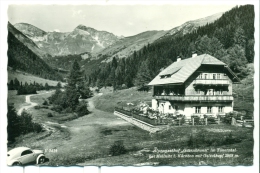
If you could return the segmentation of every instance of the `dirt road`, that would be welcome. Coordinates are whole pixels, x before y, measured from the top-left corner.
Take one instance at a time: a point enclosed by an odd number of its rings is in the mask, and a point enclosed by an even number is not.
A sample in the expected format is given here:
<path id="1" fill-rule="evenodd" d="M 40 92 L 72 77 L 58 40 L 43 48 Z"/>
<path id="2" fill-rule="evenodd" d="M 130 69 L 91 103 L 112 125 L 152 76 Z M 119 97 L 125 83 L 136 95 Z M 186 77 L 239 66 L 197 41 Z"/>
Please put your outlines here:
<path id="1" fill-rule="evenodd" d="M 51 162 L 58 163 L 57 159 L 71 157 L 74 159 L 80 155 L 84 154 L 85 155 L 93 156 L 107 154 L 108 148 L 113 142 L 122 138 L 122 133 L 125 133 L 129 128 L 132 129 L 133 125 L 119 118 L 111 113 L 106 112 L 96 109 L 93 101 L 97 95 L 92 98 L 88 99 L 88 108 L 91 113 L 85 116 L 69 121 L 60 124 L 56 122 L 51 118 L 40 122 L 43 126 L 48 132 L 45 132 L 36 137 L 37 136 L 28 137 L 18 144 L 20 146 L 25 146 L 33 148 L 37 148 L 45 150 L 47 158 L 49 158 Z M 23 109 L 28 109 L 38 104 L 31 101 L 31 95 L 26 96 L 26 97 L 26 103 L 30 104 L 29 106 L 25 106 L 18 110 L 20 114 Z M 38 117 L 41 113 L 34 112 Z M 109 133 L 109 138 L 106 137 Z M 46 92 L 41 94 L 47 94 Z M 33 95 L 33 96 L 37 97 L 37 95 Z M 42 116 L 46 116 L 44 113 Z"/>
<path id="2" fill-rule="evenodd" d="M 35 103 L 36 102 L 31 102 L 30 97 L 33 96 L 37 96 L 34 94 L 32 95 L 26 95 L 25 98 L 25 102 L 31 105 L 24 106 L 19 109 L 17 113 L 18 115 L 22 115 L 21 114 L 23 110 L 28 110 L 28 109 L 33 107 L 39 104 Z M 36 95 L 40 95 L 49 93 L 49 91 L 46 92 L 38 94 Z"/>

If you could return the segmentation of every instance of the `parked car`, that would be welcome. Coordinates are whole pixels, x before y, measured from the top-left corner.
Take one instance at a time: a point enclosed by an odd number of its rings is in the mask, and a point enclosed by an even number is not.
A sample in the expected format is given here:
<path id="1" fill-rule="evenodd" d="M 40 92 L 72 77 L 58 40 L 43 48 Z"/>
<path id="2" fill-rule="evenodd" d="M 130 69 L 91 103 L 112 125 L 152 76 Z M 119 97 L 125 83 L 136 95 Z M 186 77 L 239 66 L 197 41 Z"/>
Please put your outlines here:
<path id="1" fill-rule="evenodd" d="M 9 166 L 22 165 L 35 164 L 33 163 L 40 164 L 41 164 L 45 162 L 45 156 L 43 151 L 41 150 L 33 150 L 29 148 L 25 147 L 17 147 L 19 148 L 15 148 L 7 152 L 7 165 Z"/>

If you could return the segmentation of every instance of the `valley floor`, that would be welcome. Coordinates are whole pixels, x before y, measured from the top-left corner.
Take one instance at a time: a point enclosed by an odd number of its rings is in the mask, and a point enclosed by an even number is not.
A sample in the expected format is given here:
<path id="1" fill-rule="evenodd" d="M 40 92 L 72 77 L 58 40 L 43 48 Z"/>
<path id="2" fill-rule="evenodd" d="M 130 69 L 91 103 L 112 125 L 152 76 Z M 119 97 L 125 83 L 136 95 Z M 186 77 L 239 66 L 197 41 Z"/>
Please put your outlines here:
<path id="1" fill-rule="evenodd" d="M 58 121 L 61 119 L 46 116 L 49 110 L 45 109 L 38 109 L 30 108 L 29 112 L 33 115 L 34 121 L 43 124 L 46 129 L 44 132 L 37 134 L 34 133 L 21 136 L 17 139 L 16 143 L 9 147 L 9 149 L 20 146 L 26 146 L 35 149 L 43 149 L 49 161 L 44 164 L 53 166 L 62 165 L 119 165 L 199 165 L 203 164 L 214 165 L 252 165 L 253 161 L 253 129 L 244 128 L 227 125 L 196 126 L 190 127 L 171 127 L 160 132 L 152 134 L 139 128 L 108 112 L 95 108 L 95 104 L 103 95 L 96 95 L 92 98 L 88 99 L 89 109 L 91 113 L 85 116 L 69 121 Z M 210 154 L 234 154 L 227 157 L 219 158 L 207 158 L 209 157 L 194 158 L 190 157 L 186 158 L 179 157 L 177 153 L 170 153 L 171 155 L 176 154 L 177 158 L 163 158 L 164 156 L 158 156 L 159 153 L 153 151 L 155 147 L 162 149 L 181 149 L 188 148 L 187 143 L 191 134 L 197 135 L 203 133 L 205 138 L 213 136 L 220 139 L 224 136 L 228 136 L 231 132 L 235 139 L 240 138 L 239 142 L 235 142 L 227 145 L 217 145 L 207 146 L 198 144 L 195 148 L 217 148 L 236 149 L 236 153 L 227 153 L 229 152 L 220 153 L 214 152 Z M 117 156 L 111 156 L 109 153 L 109 148 L 117 140 L 122 140 L 128 152 L 125 154 Z M 46 98 L 50 96 L 52 92 L 48 93 L 44 92 L 39 95 L 35 95 L 31 96 L 31 102 L 41 104 Z M 9 102 L 19 97 L 19 103 L 23 106 L 28 106 L 28 104 L 24 104 L 24 99 L 9 92 Z M 16 110 L 21 109 L 18 103 L 16 103 Z"/>

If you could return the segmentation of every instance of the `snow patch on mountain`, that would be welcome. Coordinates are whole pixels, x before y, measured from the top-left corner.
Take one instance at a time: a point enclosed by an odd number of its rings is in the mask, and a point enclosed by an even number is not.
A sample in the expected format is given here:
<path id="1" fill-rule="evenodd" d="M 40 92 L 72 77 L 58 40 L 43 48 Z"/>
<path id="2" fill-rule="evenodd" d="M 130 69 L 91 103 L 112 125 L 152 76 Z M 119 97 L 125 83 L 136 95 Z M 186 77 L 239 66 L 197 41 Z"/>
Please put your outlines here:
<path id="1" fill-rule="evenodd" d="M 87 31 L 75 28 L 77 29 L 75 29 L 79 35 L 89 35 L 91 34 Z"/>
<path id="2" fill-rule="evenodd" d="M 91 51 L 93 51 L 95 47 L 95 45 L 93 45 L 91 49 Z"/>
<path id="3" fill-rule="evenodd" d="M 88 54 L 84 54 L 82 55 L 81 56 L 83 60 L 90 58 L 89 57 L 89 55 Z"/>
<path id="4" fill-rule="evenodd" d="M 42 36 L 44 37 L 30 37 L 30 39 L 31 39 L 35 42 L 44 41 L 46 38 L 46 36 Z"/>
<path id="5" fill-rule="evenodd" d="M 100 47 L 104 48 L 105 47 L 99 39 L 98 35 L 92 37 L 97 43 Z"/>

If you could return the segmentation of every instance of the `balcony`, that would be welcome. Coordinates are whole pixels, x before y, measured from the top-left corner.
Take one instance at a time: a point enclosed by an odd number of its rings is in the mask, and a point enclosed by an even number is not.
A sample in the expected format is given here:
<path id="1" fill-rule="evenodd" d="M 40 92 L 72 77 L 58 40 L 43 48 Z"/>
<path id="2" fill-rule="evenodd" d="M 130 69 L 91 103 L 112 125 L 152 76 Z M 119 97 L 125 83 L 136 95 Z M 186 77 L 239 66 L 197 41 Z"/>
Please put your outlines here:
<path id="1" fill-rule="evenodd" d="M 157 99 L 162 100 L 173 101 L 190 102 L 219 102 L 217 101 L 225 102 L 229 102 L 233 101 L 233 96 L 229 95 L 209 95 L 187 96 L 179 96 L 165 95 L 162 95 L 158 96 L 154 96 L 156 100 Z"/>
<path id="2" fill-rule="evenodd" d="M 195 81 L 194 79 L 194 84 L 192 85 L 217 85 L 228 86 L 230 83 L 228 79 L 196 79 Z"/>

